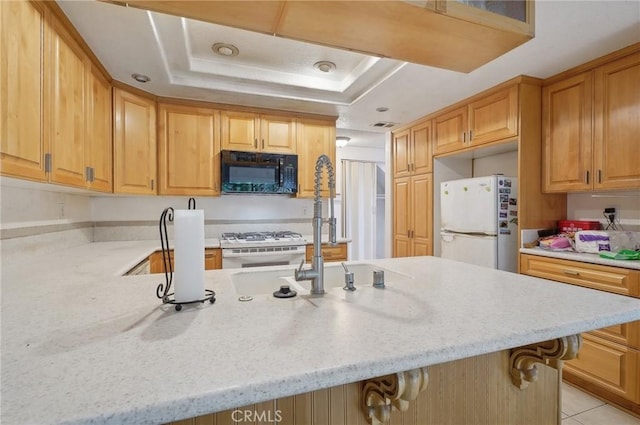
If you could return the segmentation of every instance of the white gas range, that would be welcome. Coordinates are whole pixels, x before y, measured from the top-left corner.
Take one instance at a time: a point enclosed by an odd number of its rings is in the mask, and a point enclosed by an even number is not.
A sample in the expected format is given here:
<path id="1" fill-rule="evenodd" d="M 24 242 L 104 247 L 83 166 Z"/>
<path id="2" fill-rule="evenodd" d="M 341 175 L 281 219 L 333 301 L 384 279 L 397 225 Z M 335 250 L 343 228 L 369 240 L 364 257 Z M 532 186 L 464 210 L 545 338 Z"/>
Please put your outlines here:
<path id="1" fill-rule="evenodd" d="M 301 234 L 289 231 L 269 232 L 223 233 L 220 239 L 220 243 L 222 250 L 222 268 L 237 268 L 280 265 L 298 265 L 305 259 L 306 247 L 306 241 Z"/>

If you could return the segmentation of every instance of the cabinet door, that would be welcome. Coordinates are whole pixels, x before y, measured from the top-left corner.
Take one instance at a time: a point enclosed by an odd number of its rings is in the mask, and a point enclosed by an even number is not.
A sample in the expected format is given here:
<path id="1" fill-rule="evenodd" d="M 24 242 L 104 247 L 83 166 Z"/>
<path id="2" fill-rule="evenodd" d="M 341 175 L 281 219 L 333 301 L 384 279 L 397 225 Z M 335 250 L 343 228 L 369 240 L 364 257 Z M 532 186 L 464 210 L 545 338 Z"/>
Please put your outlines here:
<path id="1" fill-rule="evenodd" d="M 593 383 L 609 392 L 616 394 L 628 400 L 638 403 L 638 394 L 640 382 L 638 378 L 638 371 L 639 352 L 624 346 L 596 337 L 589 333 L 583 335 L 583 344 L 575 359 L 564 363 L 564 369 L 565 373 L 571 374 Z"/>
<path id="2" fill-rule="evenodd" d="M 640 133 L 640 52 L 595 69 L 594 116 L 594 189 L 640 189 L 640 143 L 637 138 Z"/>
<path id="3" fill-rule="evenodd" d="M 113 152 L 112 129 L 112 100 L 111 85 L 95 67 L 88 73 L 87 102 L 87 112 L 86 151 L 87 155 L 85 162 L 91 169 L 89 185 L 90 189 L 108 192 L 113 192 Z"/>
<path id="4" fill-rule="evenodd" d="M 455 151 L 464 148 L 468 138 L 466 133 L 468 120 L 467 111 L 467 105 L 445 113 L 433 119 L 434 135 L 434 154 L 441 154 Z"/>
<path id="5" fill-rule="evenodd" d="M 268 115 L 262 115 L 260 127 L 261 134 L 260 145 L 260 149 L 265 152 L 284 153 L 292 154 L 296 152 L 296 125 L 295 118 L 286 116 Z"/>
<path id="6" fill-rule="evenodd" d="M 331 160 L 335 172 L 335 123 L 326 121 L 307 119 L 299 119 L 297 123 L 298 180 L 300 186 L 296 197 L 303 197 L 314 198 L 314 187 L 315 165 L 318 158 L 321 154 L 327 154 Z M 328 186 L 328 174 L 325 166 L 322 171 L 321 197 L 328 198 L 330 194 Z"/>
<path id="7" fill-rule="evenodd" d="M 410 155 L 411 151 L 410 144 L 410 130 L 404 130 L 404 131 L 393 133 L 392 155 L 393 161 L 393 178 L 409 176 L 411 174 L 410 169 L 410 161 L 411 163 Z"/>
<path id="8" fill-rule="evenodd" d="M 591 188 L 592 178 L 591 174 L 592 154 L 592 73 L 584 73 L 577 76 L 550 85 L 543 88 L 543 156 L 544 190 L 548 192 L 561 192 L 587 190 Z"/>
<path id="9" fill-rule="evenodd" d="M 79 187 L 86 187 L 85 168 L 85 116 L 87 111 L 85 107 L 86 91 L 85 55 L 79 46 L 56 19 L 52 19 L 52 30 L 50 34 L 50 66 L 45 69 L 45 88 L 50 95 L 50 106 L 51 116 L 49 121 L 50 131 L 51 172 L 49 181 Z"/>
<path id="10" fill-rule="evenodd" d="M 159 166 L 159 194 L 192 196 L 199 195 L 219 195 L 219 135 L 219 111 L 210 109 L 166 104 L 159 106 L 159 140 L 158 144 Z"/>
<path id="11" fill-rule="evenodd" d="M 115 88 L 114 93 L 114 193 L 141 194 L 156 194 L 156 165 L 157 161 L 156 144 L 156 108 L 153 100 Z"/>
<path id="12" fill-rule="evenodd" d="M 394 204 L 393 213 L 393 257 L 405 257 L 411 255 L 410 243 L 411 241 L 409 233 L 412 219 L 411 191 L 410 184 L 410 177 L 394 178 L 393 199 Z"/>
<path id="13" fill-rule="evenodd" d="M 494 141 L 515 137 L 518 133 L 518 86 L 514 86 L 510 87 L 473 102 L 469 104 L 469 130 L 468 139 L 471 145 L 478 145 Z"/>
<path id="14" fill-rule="evenodd" d="M 412 255 L 417 256 L 421 256 L 432 255 L 432 211 L 433 207 L 432 202 L 432 174 L 417 175 L 411 178 L 411 189 L 412 227 L 412 238 L 413 250 Z"/>
<path id="15" fill-rule="evenodd" d="M 222 268 L 222 256 L 220 248 L 205 248 L 205 270 L 213 270 Z"/>
<path id="16" fill-rule="evenodd" d="M 43 61 L 44 10 L 42 4 L 29 2 L 1 1 L 0 6 L 0 69 L 0 174 L 42 181 L 47 180 L 44 161 L 47 150 L 43 133 L 43 89 L 42 85 Z"/>
<path id="17" fill-rule="evenodd" d="M 431 130 L 432 132 L 431 120 L 411 128 L 411 141 L 412 173 L 417 174 L 428 173 L 432 172 L 432 139 Z"/>
<path id="18" fill-rule="evenodd" d="M 259 126 L 259 115 L 254 113 L 247 112 L 225 111 L 221 111 L 221 142 L 223 150 L 254 151 L 259 150 L 258 140 Z"/>

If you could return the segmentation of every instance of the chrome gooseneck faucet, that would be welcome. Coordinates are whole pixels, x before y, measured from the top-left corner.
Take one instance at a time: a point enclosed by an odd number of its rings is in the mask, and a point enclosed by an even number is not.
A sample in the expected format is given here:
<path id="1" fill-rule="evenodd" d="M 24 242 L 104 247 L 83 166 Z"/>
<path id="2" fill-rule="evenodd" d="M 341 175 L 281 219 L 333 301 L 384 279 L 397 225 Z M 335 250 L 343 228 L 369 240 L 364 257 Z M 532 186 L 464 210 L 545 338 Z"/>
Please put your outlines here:
<path id="1" fill-rule="evenodd" d="M 327 222 L 330 227 L 330 244 L 336 244 L 336 221 L 334 213 L 335 181 L 335 175 L 333 166 L 330 159 L 327 155 L 323 154 L 317 158 L 315 169 L 314 192 L 314 215 L 312 220 L 313 228 L 313 253 L 311 269 L 303 269 L 304 263 L 304 259 L 301 263 L 300 266 L 295 272 L 295 281 L 311 280 L 311 295 L 321 295 L 325 293 L 324 288 L 324 261 L 321 248 L 321 232 L 323 222 Z M 322 201 L 320 197 L 320 191 L 323 167 L 327 167 L 330 193 L 330 218 L 325 220 L 322 217 Z"/>

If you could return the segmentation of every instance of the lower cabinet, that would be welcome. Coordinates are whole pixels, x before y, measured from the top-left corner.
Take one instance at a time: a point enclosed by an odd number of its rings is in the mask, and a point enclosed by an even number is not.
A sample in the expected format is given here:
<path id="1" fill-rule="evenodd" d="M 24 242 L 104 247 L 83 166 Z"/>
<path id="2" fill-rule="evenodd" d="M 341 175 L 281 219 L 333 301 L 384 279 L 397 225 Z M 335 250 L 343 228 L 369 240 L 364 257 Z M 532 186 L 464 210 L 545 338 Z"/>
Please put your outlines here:
<path id="1" fill-rule="evenodd" d="M 583 343 L 576 359 L 564 363 L 563 377 L 570 381 L 575 381 L 571 378 L 579 378 L 590 383 L 586 389 L 595 392 L 601 389 L 619 396 L 636 404 L 640 403 L 639 395 L 640 377 L 640 352 L 627 346 L 615 343 L 603 338 L 597 337 L 590 332 L 583 334 Z"/>
<path id="2" fill-rule="evenodd" d="M 411 176 L 394 179 L 393 257 L 422 256 L 432 255 L 432 212 L 433 208 L 432 199 L 432 173 Z"/>
<path id="3" fill-rule="evenodd" d="M 205 270 L 222 269 L 222 254 L 220 248 L 205 248 Z M 161 251 L 155 251 L 149 258 L 149 269 L 151 274 L 158 273 L 165 273 L 165 267 Z M 173 261 L 173 249 L 170 253 L 171 260 Z"/>
<path id="4" fill-rule="evenodd" d="M 327 244 L 322 244 L 322 254 L 325 262 L 348 261 L 348 256 L 347 243 L 340 243 L 334 246 Z M 311 261 L 313 254 L 313 245 L 309 244 L 310 245 L 306 245 L 306 260 L 307 262 Z"/>
<path id="5" fill-rule="evenodd" d="M 611 402 L 640 414 L 640 320 L 604 328 L 582 334 L 583 344 L 576 359 L 564 363 L 563 378 Z M 640 271 L 623 268 L 606 266 L 525 254 L 521 254 L 521 273 L 543 278 L 633 297 L 640 298 Z"/>

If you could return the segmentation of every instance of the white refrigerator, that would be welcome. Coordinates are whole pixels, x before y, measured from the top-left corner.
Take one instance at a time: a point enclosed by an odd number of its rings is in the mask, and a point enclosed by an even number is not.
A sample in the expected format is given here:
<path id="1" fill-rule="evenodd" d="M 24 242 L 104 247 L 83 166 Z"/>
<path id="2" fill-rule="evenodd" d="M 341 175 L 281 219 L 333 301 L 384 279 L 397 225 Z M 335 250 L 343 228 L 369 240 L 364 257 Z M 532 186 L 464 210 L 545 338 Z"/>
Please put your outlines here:
<path id="1" fill-rule="evenodd" d="M 465 179 L 442 182 L 440 190 L 441 214 L 441 257 L 506 271 L 517 272 L 517 235 L 518 221 L 517 178 L 495 175 L 491 176 Z"/>

